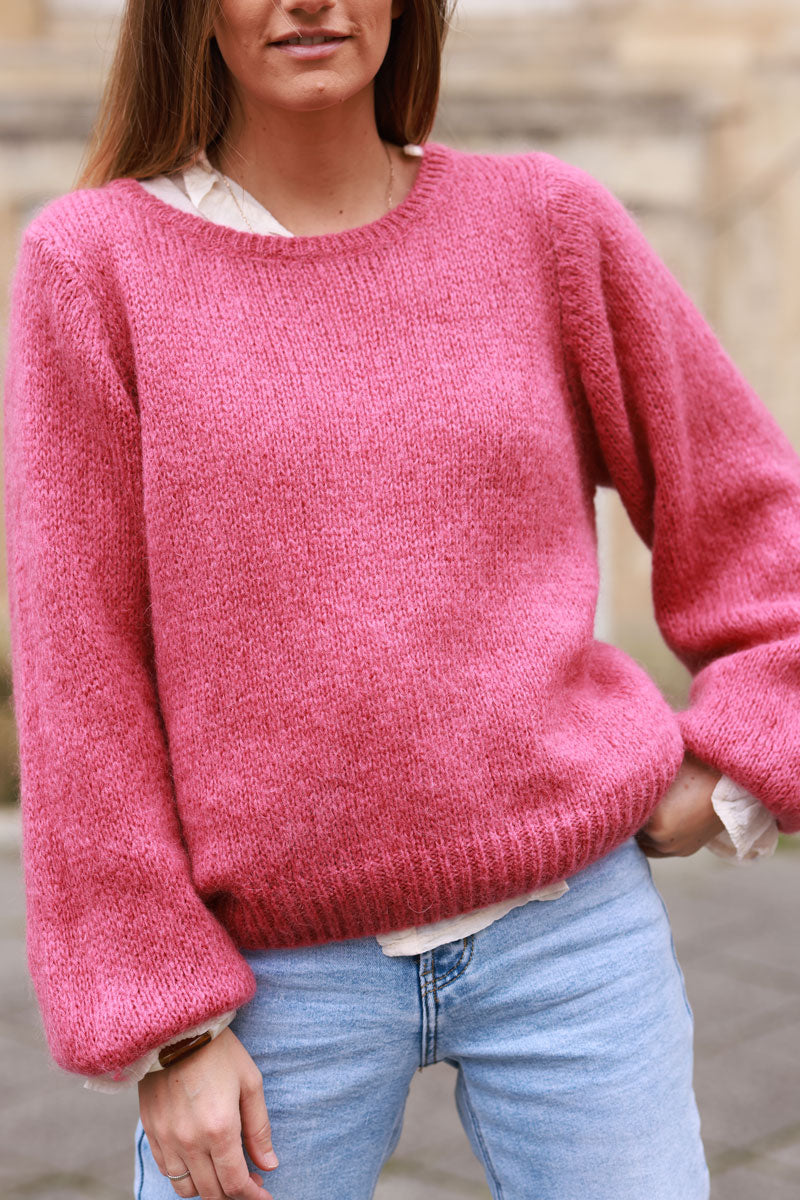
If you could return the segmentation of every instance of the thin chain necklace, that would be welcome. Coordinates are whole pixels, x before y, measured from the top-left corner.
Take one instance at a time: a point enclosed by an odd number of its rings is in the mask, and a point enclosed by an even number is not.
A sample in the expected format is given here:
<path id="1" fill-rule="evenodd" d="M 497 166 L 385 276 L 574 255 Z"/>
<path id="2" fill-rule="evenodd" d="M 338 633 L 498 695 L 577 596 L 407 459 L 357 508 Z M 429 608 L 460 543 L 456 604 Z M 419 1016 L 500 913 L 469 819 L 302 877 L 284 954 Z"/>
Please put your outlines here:
<path id="1" fill-rule="evenodd" d="M 227 176 L 216 168 L 214 168 L 216 174 L 221 178 L 224 183 L 243 219 L 251 232 L 256 233 L 246 216 L 241 205 L 234 194 Z M 394 181 L 394 168 L 391 155 L 385 142 L 382 141 L 389 165 L 389 181 L 387 195 L 387 212 L 391 210 L 392 206 L 393 189 Z"/>

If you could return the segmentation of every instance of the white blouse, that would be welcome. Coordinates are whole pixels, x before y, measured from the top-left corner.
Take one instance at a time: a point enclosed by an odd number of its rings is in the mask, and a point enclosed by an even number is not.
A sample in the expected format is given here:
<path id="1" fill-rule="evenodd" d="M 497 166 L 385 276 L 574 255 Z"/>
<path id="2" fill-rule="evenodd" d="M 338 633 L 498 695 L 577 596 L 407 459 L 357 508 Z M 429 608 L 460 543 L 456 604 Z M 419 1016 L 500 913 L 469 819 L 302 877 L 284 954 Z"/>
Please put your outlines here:
<path id="1" fill-rule="evenodd" d="M 167 203 L 199 217 L 246 232 L 289 237 L 293 236 L 264 206 L 238 184 L 228 179 L 233 195 L 202 149 L 183 171 L 139 181 L 142 186 Z M 779 840 L 775 816 L 749 793 L 724 775 L 712 793 L 712 806 L 726 827 L 706 844 L 706 849 L 737 864 L 773 854 Z M 531 901 L 553 901 L 570 889 L 564 879 L 512 898 L 433 923 L 375 935 L 384 955 L 416 955 L 453 940 L 464 938 L 494 922 L 515 907 Z M 159 1070 L 158 1053 L 166 1045 L 209 1029 L 214 1037 L 232 1021 L 236 1008 L 185 1030 L 144 1055 L 125 1070 L 120 1080 L 108 1074 L 85 1079 L 84 1086 L 93 1090 L 112 1092 L 132 1085 L 153 1069 Z M 425 148 L 411 143 L 403 148 L 407 156 L 420 157 Z"/>

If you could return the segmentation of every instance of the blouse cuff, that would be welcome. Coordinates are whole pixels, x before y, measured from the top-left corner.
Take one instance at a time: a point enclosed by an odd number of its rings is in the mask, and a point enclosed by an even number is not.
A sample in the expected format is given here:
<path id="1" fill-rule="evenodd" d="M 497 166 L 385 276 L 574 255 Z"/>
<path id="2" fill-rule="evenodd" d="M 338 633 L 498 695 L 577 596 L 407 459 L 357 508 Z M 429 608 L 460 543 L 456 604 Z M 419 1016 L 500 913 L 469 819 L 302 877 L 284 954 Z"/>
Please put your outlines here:
<path id="1" fill-rule="evenodd" d="M 85 1078 L 83 1086 L 88 1089 L 108 1093 L 112 1093 L 124 1090 L 139 1082 L 149 1072 L 163 1069 L 158 1061 L 159 1052 L 166 1046 L 208 1030 L 212 1036 L 212 1040 L 229 1025 L 238 1010 L 234 1008 L 185 1030 L 149 1051 L 131 1064 L 117 1072 Z"/>
<path id="2" fill-rule="evenodd" d="M 711 799 L 714 810 L 726 827 L 705 844 L 705 848 L 717 855 L 734 863 L 743 864 L 763 856 L 772 856 L 778 844 L 778 832 L 776 819 L 772 812 L 741 786 L 724 774 L 714 788 Z"/>

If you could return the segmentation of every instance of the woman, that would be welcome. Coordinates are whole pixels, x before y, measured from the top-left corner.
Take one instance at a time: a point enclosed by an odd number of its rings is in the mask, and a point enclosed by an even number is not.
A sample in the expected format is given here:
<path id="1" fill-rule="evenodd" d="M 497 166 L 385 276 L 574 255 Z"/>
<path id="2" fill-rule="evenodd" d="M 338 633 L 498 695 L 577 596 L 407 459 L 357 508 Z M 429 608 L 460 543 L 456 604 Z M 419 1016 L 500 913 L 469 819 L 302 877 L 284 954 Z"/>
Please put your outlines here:
<path id="1" fill-rule="evenodd" d="M 693 1018 L 648 856 L 689 855 L 706 845 L 752 855 L 800 828 L 798 643 L 800 639 L 800 460 L 622 206 L 590 176 L 546 154 L 473 155 L 430 141 L 448 13 L 444 0 L 237 0 L 185 6 L 137 0 L 128 7 L 84 185 L 47 205 L 25 229 L 14 278 L 5 407 L 6 513 L 15 708 L 19 733 L 30 966 L 53 1059 L 100 1089 L 139 1084 L 135 1196 L 368 1198 L 398 1138 L 413 1072 L 439 1060 L 456 1069 L 456 1105 L 495 1198 L 701 1200 L 709 1186 L 692 1083 Z M 653 556 L 653 599 L 664 637 L 694 675 L 689 708 L 675 714 L 637 662 L 592 636 L 598 584 L 593 494 L 614 485 Z"/>

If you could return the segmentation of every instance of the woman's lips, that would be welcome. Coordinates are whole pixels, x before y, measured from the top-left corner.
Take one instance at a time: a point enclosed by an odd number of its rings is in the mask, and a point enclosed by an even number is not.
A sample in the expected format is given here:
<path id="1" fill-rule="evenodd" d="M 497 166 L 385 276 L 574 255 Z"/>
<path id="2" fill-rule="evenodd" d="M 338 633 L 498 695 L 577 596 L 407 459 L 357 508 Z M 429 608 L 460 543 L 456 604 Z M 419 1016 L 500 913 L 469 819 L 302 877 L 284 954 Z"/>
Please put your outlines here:
<path id="1" fill-rule="evenodd" d="M 294 44 L 285 42 L 272 43 L 272 47 L 293 57 L 301 59 L 314 59 L 326 57 L 334 53 L 336 49 L 349 39 L 346 36 L 311 45 Z"/>

